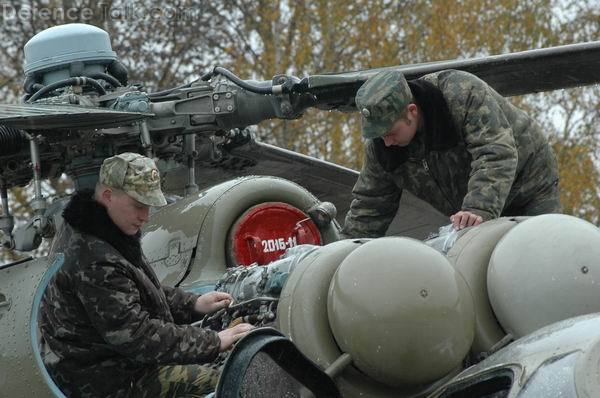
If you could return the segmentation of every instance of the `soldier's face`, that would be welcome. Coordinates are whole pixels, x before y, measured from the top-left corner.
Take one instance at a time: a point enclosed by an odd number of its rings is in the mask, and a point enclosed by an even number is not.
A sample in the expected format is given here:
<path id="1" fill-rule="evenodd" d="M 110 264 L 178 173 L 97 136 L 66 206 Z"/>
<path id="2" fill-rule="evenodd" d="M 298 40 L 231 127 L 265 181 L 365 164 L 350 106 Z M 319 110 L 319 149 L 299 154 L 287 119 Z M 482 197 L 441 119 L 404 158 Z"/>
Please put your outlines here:
<path id="1" fill-rule="evenodd" d="M 386 134 L 382 138 L 387 147 L 394 145 L 403 147 L 408 145 L 412 140 L 417 132 L 418 122 L 418 112 L 414 104 L 410 104 L 407 109 L 409 109 L 405 117 L 397 120 Z"/>
<path id="2" fill-rule="evenodd" d="M 105 202 L 108 214 L 113 222 L 118 226 L 121 231 L 127 235 L 135 235 L 149 219 L 149 206 L 143 204 L 132 198 L 123 192 L 112 190 L 109 200 Z"/>

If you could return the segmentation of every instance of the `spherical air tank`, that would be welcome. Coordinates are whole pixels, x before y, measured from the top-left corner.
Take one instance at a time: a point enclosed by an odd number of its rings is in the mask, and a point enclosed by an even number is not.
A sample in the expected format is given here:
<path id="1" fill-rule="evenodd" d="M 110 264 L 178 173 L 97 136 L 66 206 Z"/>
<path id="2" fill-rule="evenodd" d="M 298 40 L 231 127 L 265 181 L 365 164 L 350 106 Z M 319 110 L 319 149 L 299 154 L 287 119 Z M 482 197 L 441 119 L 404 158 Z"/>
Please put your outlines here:
<path id="1" fill-rule="evenodd" d="M 551 323 L 579 315 L 600 311 L 600 230 L 591 223 L 568 215 L 550 214 L 529 218 L 513 228 L 500 240 L 491 257 L 487 279 L 490 302 L 499 321 L 503 328 L 517 338 L 525 335 Z"/>
<path id="2" fill-rule="evenodd" d="M 345 397 L 408 397 L 423 394 L 453 372 L 461 369 L 463 360 L 472 344 L 474 329 L 473 303 L 470 292 L 464 280 L 443 255 L 421 242 L 405 238 L 381 238 L 373 240 L 346 240 L 333 243 L 312 252 L 296 266 L 283 289 L 278 308 L 278 326 L 299 348 L 302 352 L 333 376 Z"/>

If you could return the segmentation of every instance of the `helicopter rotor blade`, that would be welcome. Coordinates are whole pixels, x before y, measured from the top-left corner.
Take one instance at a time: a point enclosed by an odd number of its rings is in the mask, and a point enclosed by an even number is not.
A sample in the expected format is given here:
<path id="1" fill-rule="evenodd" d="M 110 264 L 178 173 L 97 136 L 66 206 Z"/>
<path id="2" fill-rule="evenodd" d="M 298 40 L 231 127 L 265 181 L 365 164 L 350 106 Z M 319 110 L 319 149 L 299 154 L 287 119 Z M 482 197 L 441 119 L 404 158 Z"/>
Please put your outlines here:
<path id="1" fill-rule="evenodd" d="M 153 116 L 153 114 L 146 113 L 126 112 L 102 108 L 94 108 L 70 105 L 28 104 L 0 104 L 0 124 L 26 130 L 41 130 L 87 128 L 99 129 L 100 128 L 115 127 L 134 122 Z"/>
<path id="2" fill-rule="evenodd" d="M 393 69 L 401 71 L 408 80 L 415 79 L 427 74 L 448 69 L 462 70 L 476 75 L 485 81 L 503 96 L 513 96 L 600 83 L 600 41 L 576 44 L 461 60 L 440 61 L 343 73 L 315 75 L 310 76 L 296 85 L 296 91 L 311 93 L 316 99 L 315 107 L 323 109 L 335 109 L 350 111 L 354 110 L 354 96 L 359 87 L 370 77 L 380 71 Z"/>

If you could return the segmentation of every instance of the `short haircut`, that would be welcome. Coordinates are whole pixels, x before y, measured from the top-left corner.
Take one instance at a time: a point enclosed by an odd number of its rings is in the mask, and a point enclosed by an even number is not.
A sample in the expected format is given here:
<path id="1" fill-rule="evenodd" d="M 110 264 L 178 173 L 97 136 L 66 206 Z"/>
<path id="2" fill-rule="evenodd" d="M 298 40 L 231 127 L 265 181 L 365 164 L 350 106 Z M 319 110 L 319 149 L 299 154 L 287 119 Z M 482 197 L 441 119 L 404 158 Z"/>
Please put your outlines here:
<path id="1" fill-rule="evenodd" d="M 114 188 L 107 185 L 103 184 L 98 181 L 95 187 L 94 192 L 94 199 L 98 200 L 102 192 L 106 189 L 110 189 L 115 193 L 119 195 L 124 194 L 126 193 L 120 189 Z"/>

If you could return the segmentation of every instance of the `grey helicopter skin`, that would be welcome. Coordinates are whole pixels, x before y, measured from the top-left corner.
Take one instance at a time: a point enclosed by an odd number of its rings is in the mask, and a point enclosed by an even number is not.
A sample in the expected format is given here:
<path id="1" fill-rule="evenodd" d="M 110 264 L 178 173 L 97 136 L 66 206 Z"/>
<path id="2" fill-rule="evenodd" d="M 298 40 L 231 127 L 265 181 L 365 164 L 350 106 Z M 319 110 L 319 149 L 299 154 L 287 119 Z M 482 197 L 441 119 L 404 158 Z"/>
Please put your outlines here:
<path id="1" fill-rule="evenodd" d="M 29 252 L 44 238 L 52 240 L 50 255 L 0 266 L 0 396 L 63 397 L 48 375 L 41 356 L 52 357 L 41 342 L 37 327 L 38 305 L 48 280 L 63 261 L 61 245 L 64 239 L 60 213 L 66 199 L 48 205 L 41 192 L 41 180 L 67 173 L 79 188 L 92 187 L 102 159 L 124 151 L 134 151 L 158 158 L 166 191 L 172 195 L 171 204 L 153 214 L 144 230 L 143 249 L 162 282 L 198 292 L 216 288 L 234 294 L 233 308 L 202 321 L 205 327 L 223 328 L 240 318 L 260 326 L 275 326 L 298 352 L 288 354 L 307 359 L 305 377 L 323 374 L 343 396 L 407 397 L 522 396 L 524 390 L 534 391 L 545 378 L 536 378 L 536 370 L 564 357 L 573 372 L 561 385 L 572 384 L 577 396 L 593 396 L 599 385 L 585 375 L 596 354 L 593 327 L 599 316 L 571 317 L 600 311 L 596 290 L 599 229 L 573 217 L 557 215 L 496 220 L 455 234 L 448 231 L 429 241 L 394 237 L 371 240 L 339 240 L 337 219 L 345 214 L 357 172 L 255 141 L 243 128 L 269 118 L 297 118 L 309 107 L 328 110 L 354 111 L 354 93 L 375 70 L 304 77 L 279 75 L 266 82 L 244 81 L 218 66 L 194 83 L 157 93 L 146 93 L 126 83 L 126 71 L 119 64 L 106 33 L 95 27 L 73 24 L 52 28 L 37 35 L 26 45 L 26 101 L 19 105 L 0 105 L 0 186 L 3 208 L 0 224 L 3 246 Z M 442 69 L 462 69 L 478 75 L 505 96 L 595 83 L 600 81 L 600 41 L 477 59 L 398 66 L 409 79 Z M 399 215 L 387 233 L 421 239 L 446 222 L 444 217 L 410 194 L 404 196 Z M 34 181 L 33 219 L 15 230 L 8 208 L 7 189 Z M 259 395 L 246 391 L 246 396 L 273 396 L 282 372 L 260 372 L 265 382 Z M 271 215 L 283 212 L 296 224 L 286 230 L 260 228 Z M 227 396 L 226 380 L 235 380 L 241 368 L 227 365 L 216 395 Z M 251 255 L 272 254 L 259 265 L 240 259 L 245 243 Z M 580 338 L 569 341 L 569 330 L 577 330 Z M 226 364 L 243 362 L 236 352 Z M 577 290 L 577 301 L 568 295 Z"/>

